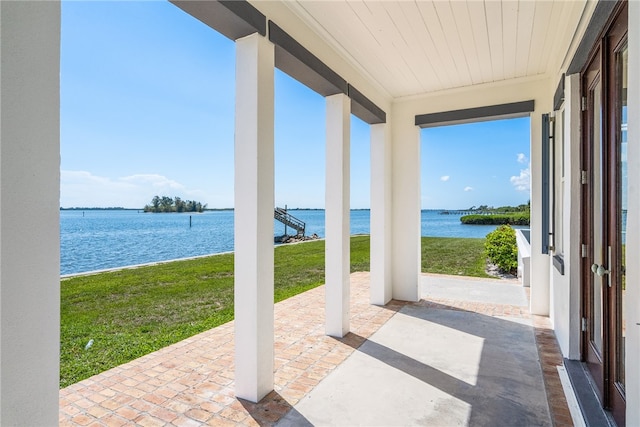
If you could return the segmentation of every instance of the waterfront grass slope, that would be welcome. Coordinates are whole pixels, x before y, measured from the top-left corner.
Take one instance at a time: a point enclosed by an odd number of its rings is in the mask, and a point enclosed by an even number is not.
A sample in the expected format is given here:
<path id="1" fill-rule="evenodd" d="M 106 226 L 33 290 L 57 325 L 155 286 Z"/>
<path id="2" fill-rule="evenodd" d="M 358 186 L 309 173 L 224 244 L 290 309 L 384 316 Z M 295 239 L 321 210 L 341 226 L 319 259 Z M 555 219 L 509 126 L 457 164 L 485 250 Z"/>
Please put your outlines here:
<path id="1" fill-rule="evenodd" d="M 221 254 L 214 256 L 63 279 L 61 286 L 61 350 L 60 387 L 64 387 L 229 321 L 233 319 L 233 254 Z M 301 244 L 280 246 L 275 249 L 274 298 L 277 302 L 320 285 L 324 282 L 324 241 L 312 241 Z M 426 272 L 485 277 L 484 266 L 483 239 L 422 238 L 422 269 Z M 369 271 L 369 236 L 352 236 L 351 241 L 351 271 Z"/>

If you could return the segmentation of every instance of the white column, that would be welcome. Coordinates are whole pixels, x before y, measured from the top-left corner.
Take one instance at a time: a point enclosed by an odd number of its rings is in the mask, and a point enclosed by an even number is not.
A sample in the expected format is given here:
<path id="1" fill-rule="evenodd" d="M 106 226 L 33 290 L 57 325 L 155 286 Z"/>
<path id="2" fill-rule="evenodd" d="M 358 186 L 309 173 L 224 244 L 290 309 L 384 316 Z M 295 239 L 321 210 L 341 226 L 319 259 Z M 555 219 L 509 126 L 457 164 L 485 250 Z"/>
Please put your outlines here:
<path id="1" fill-rule="evenodd" d="M 256 403 L 273 389 L 274 353 L 274 245 L 273 237 L 274 191 L 274 46 L 262 36 L 254 34 L 236 41 L 236 100 L 235 121 L 235 279 L 234 285 L 235 305 L 235 388 L 236 396 Z"/>
<path id="2" fill-rule="evenodd" d="M 531 218 L 530 222 L 531 236 L 531 249 L 530 268 L 531 274 L 530 297 L 530 313 L 537 315 L 548 316 L 550 311 L 550 256 L 542 253 L 542 235 L 540 231 L 542 227 L 542 215 L 548 215 L 547 211 L 543 213 L 541 208 L 542 192 L 542 180 L 541 176 L 542 166 L 542 115 L 544 111 L 542 107 L 545 103 L 536 101 L 536 110 L 530 115 L 530 125 L 531 139 L 530 143 L 531 163 Z"/>
<path id="3" fill-rule="evenodd" d="M 0 80 L 0 302 L 0 425 L 14 426 L 58 425 L 59 407 L 60 282 L 59 242 L 60 153 L 59 134 L 60 7 L 60 2 L 4 2 L 0 3 L 0 56 L 2 61 Z"/>
<path id="4" fill-rule="evenodd" d="M 628 88 L 628 196 L 627 228 L 626 243 L 626 294 L 624 299 L 626 322 L 626 347 L 625 356 L 626 378 L 626 422 L 628 426 L 640 426 L 640 366 L 638 362 L 640 358 L 640 264 L 638 260 L 640 256 L 640 119 L 640 83 L 637 77 L 640 72 L 640 2 L 630 1 L 628 7 L 628 45 L 629 49 Z"/>
<path id="5" fill-rule="evenodd" d="M 342 337 L 349 332 L 350 312 L 350 152 L 350 100 L 345 94 L 336 94 L 326 98 L 326 177 L 325 210 L 325 298 L 326 334 L 335 337 Z"/>
<path id="6" fill-rule="evenodd" d="M 371 241 L 370 252 L 370 303 L 377 305 L 383 305 L 390 301 L 392 297 L 391 272 L 391 157 L 391 145 L 390 126 L 384 123 L 372 125 L 370 129 L 371 177 L 370 237 Z"/>
<path id="7" fill-rule="evenodd" d="M 405 301 L 418 301 L 420 297 L 421 249 L 421 218 L 420 153 L 420 130 L 415 124 L 415 114 L 410 111 L 399 111 L 397 106 L 391 121 L 393 138 L 392 151 L 392 182 L 393 196 L 392 219 L 392 269 L 393 298 Z"/>

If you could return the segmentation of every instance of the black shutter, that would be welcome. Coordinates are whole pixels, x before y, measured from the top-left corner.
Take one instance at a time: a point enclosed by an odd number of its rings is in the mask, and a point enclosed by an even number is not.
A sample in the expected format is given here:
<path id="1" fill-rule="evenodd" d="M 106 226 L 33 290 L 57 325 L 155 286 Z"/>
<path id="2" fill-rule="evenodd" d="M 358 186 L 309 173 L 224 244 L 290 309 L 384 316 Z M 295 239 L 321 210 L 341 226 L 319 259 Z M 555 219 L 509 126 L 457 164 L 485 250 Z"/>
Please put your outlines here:
<path id="1" fill-rule="evenodd" d="M 541 206 L 542 222 L 541 226 L 542 240 L 542 254 L 549 254 L 550 209 L 550 118 L 549 114 L 542 114 L 542 169 L 541 173 L 542 181 L 542 195 Z"/>

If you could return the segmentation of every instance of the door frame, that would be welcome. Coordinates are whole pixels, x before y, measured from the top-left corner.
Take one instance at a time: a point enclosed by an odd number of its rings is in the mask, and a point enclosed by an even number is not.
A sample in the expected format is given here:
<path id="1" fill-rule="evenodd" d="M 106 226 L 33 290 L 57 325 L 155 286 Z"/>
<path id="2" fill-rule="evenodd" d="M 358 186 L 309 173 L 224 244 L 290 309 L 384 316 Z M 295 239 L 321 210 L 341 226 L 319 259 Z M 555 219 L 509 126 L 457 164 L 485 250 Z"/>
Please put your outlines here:
<path id="1" fill-rule="evenodd" d="M 620 358 L 618 341 L 622 323 L 622 254 L 620 248 L 620 218 L 618 214 L 621 203 L 619 191 L 620 185 L 619 145 L 621 119 L 620 115 L 619 68 L 619 52 L 627 45 L 628 13 L 628 3 L 622 0 L 616 7 L 602 33 L 595 43 L 590 56 L 581 74 L 581 97 L 587 97 L 587 105 L 582 114 L 582 136 L 581 169 L 588 172 L 588 185 L 583 185 L 581 196 L 583 201 L 582 210 L 581 243 L 588 245 L 587 256 L 582 258 L 581 271 L 582 318 L 590 319 L 592 302 L 590 292 L 594 277 L 591 267 L 596 251 L 601 250 L 602 262 L 611 272 L 602 283 L 602 352 L 599 367 L 590 342 L 590 336 L 593 326 L 588 322 L 581 335 L 581 356 L 593 378 L 596 392 L 603 407 L 610 410 L 618 425 L 625 425 L 626 402 L 624 384 L 616 382 Z M 594 222 L 593 207 L 595 186 L 593 165 L 594 151 L 601 149 L 601 176 L 603 193 L 601 197 L 602 209 L 602 248 L 593 248 L 593 232 Z M 598 79 L 601 83 L 601 136 L 600 147 L 594 147 L 592 143 L 593 104 L 590 98 L 590 90 Z"/>
<path id="2" fill-rule="evenodd" d="M 608 243 L 612 250 L 611 260 L 612 264 L 607 267 L 615 273 L 611 275 L 611 287 L 608 298 L 608 309 L 611 314 L 609 320 L 608 336 L 609 354 L 610 359 L 607 364 L 607 370 L 609 406 L 618 425 L 624 425 L 626 404 L 624 384 L 617 382 L 618 365 L 621 356 L 618 352 L 619 331 L 624 327 L 622 316 L 622 275 L 623 255 L 619 239 L 621 235 L 621 218 L 619 214 L 622 204 L 620 197 L 621 182 L 620 155 L 621 131 L 620 126 L 622 122 L 621 111 L 622 102 L 620 88 L 619 60 L 621 51 L 627 46 L 628 20 L 628 5 L 625 1 L 617 12 L 605 39 L 606 54 L 604 59 L 607 67 L 607 110 L 606 117 L 607 145 L 609 162 L 608 181 L 609 196 L 608 201 Z"/>
<path id="3" fill-rule="evenodd" d="M 591 374 L 595 384 L 595 390 L 600 401 L 606 406 L 605 386 L 605 367 L 604 354 L 606 346 L 606 340 L 604 316 L 601 320 L 603 324 L 601 350 L 595 349 L 591 342 L 590 335 L 594 328 L 592 320 L 593 314 L 591 308 L 594 304 L 591 290 L 595 283 L 595 276 L 591 268 L 595 260 L 594 234 L 592 229 L 594 222 L 595 179 L 594 174 L 594 147 L 592 143 L 595 133 L 601 130 L 593 128 L 594 116 L 594 100 L 592 95 L 596 86 L 600 84 L 600 111 L 606 111 L 606 100 L 602 69 L 602 47 L 599 41 L 592 53 L 591 57 L 581 75 L 581 90 L 582 102 L 587 104 L 583 107 L 582 118 L 582 135 L 581 170 L 587 172 L 588 177 L 586 184 L 582 186 L 582 198 L 581 211 L 582 219 L 581 242 L 586 246 L 588 255 L 582 257 L 581 274 L 582 292 L 582 316 L 584 324 L 581 342 L 581 358 Z M 607 293 L 603 291 L 601 307 L 607 306 Z M 600 124 L 601 129 L 605 129 L 605 123 L 601 119 Z M 599 179 L 604 180 L 606 174 L 602 173 Z M 605 132 L 601 132 L 600 138 L 603 139 Z M 600 214 L 606 215 L 604 208 Z M 605 144 L 601 139 L 600 144 Z"/>

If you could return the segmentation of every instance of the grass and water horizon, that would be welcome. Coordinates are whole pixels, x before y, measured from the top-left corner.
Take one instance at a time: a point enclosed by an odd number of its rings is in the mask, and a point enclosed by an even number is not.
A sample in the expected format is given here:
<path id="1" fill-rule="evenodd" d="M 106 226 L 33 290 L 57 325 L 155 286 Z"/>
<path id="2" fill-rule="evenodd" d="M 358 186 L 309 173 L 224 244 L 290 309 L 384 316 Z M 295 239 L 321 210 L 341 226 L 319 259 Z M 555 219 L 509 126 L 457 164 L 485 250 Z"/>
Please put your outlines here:
<path id="1" fill-rule="evenodd" d="M 66 210 L 60 212 L 61 264 L 60 274 L 64 275 L 206 255 L 234 251 L 234 211 L 206 211 L 202 213 L 146 213 L 136 210 Z M 495 225 L 463 225 L 459 215 L 445 215 L 436 209 L 421 212 L 420 232 L 422 236 L 435 237 L 482 238 L 495 229 Z M 306 223 L 306 234 L 324 237 L 325 210 L 290 210 L 291 214 Z M 350 216 L 351 235 L 370 234 L 370 210 L 353 209 Z M 274 221 L 274 237 L 293 233 L 289 228 L 288 233 L 280 223 Z"/>

